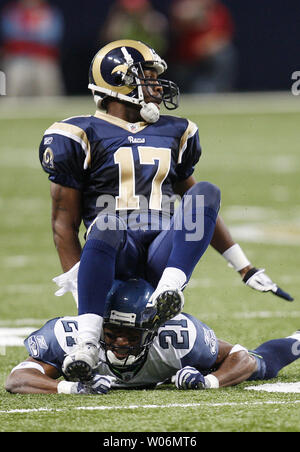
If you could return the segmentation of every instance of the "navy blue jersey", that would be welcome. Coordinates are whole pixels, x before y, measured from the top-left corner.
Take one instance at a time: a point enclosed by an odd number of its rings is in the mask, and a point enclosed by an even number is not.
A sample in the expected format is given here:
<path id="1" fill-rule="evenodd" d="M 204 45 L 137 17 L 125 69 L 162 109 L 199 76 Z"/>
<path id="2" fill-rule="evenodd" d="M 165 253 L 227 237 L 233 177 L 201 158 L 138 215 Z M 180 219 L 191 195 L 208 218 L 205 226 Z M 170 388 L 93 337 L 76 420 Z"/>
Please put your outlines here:
<path id="1" fill-rule="evenodd" d="M 148 124 L 144 122 L 130 123 L 97 110 L 94 116 L 78 116 L 55 123 L 46 130 L 40 146 L 40 160 L 43 168 L 49 175 L 51 182 L 82 191 L 82 214 L 84 223 L 87 229 L 103 206 L 102 200 L 107 196 L 113 196 L 116 211 L 129 211 L 141 209 L 145 198 L 149 210 L 161 211 L 164 196 L 169 197 L 174 196 L 173 186 L 176 182 L 187 179 L 193 172 L 201 154 L 197 126 L 191 121 L 177 117 L 162 115 L 155 124 Z"/>

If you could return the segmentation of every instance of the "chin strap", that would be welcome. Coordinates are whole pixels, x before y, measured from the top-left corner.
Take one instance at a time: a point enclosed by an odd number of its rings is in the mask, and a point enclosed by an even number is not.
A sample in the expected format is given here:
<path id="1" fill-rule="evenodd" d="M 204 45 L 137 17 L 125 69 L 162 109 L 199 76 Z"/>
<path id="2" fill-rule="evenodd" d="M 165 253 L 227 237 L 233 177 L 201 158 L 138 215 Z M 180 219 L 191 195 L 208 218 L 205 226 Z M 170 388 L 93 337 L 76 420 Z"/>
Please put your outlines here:
<path id="1" fill-rule="evenodd" d="M 101 105 L 103 98 L 99 95 L 94 94 L 93 98 L 97 108 L 100 109 L 101 109 Z"/>
<path id="2" fill-rule="evenodd" d="M 147 103 L 145 103 L 144 101 L 140 103 L 141 107 L 140 114 L 142 118 L 145 122 L 149 123 L 153 123 L 157 122 L 160 116 L 160 111 L 156 104 L 152 103 L 153 102 Z M 97 107 L 97 108 L 101 109 L 101 104 L 103 100 L 104 99 L 100 96 L 94 93 L 94 101 Z"/>
<path id="3" fill-rule="evenodd" d="M 158 109 L 157 105 L 151 102 L 149 103 L 141 102 L 142 107 L 140 113 L 141 117 L 147 122 L 150 123 L 154 123 L 158 121 L 160 114 L 159 107 Z"/>

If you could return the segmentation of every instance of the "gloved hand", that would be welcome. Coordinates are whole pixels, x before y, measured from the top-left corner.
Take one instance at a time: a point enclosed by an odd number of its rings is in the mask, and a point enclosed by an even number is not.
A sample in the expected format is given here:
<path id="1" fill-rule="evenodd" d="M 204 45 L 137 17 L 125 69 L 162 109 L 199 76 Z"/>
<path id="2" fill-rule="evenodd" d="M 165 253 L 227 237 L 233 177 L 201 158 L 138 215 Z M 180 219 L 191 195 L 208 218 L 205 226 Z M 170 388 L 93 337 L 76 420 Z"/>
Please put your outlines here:
<path id="1" fill-rule="evenodd" d="M 106 376 L 98 375 L 100 374 L 95 374 L 92 379 L 87 382 L 78 382 L 74 383 L 71 390 L 71 394 L 106 394 L 111 387 L 111 384 L 117 379 L 114 377 Z"/>
<path id="2" fill-rule="evenodd" d="M 265 273 L 265 269 L 252 268 L 244 275 L 243 282 L 250 287 L 261 292 L 267 292 L 271 291 L 275 295 L 288 301 L 293 301 L 293 298 L 288 293 L 284 291 L 275 284 Z"/>
<path id="3" fill-rule="evenodd" d="M 77 279 L 79 266 L 80 262 L 77 262 L 69 271 L 62 274 L 54 278 L 53 277 L 53 281 L 61 288 L 55 292 L 56 297 L 57 296 L 61 296 L 70 291 L 71 292 L 73 296 L 77 306 L 78 306 L 78 300 Z"/>
<path id="4" fill-rule="evenodd" d="M 177 388 L 178 389 L 182 389 L 186 390 L 193 389 L 205 389 L 205 382 L 204 377 L 196 368 L 188 366 L 187 366 L 177 371 L 177 372 L 175 376 L 175 384 Z"/>

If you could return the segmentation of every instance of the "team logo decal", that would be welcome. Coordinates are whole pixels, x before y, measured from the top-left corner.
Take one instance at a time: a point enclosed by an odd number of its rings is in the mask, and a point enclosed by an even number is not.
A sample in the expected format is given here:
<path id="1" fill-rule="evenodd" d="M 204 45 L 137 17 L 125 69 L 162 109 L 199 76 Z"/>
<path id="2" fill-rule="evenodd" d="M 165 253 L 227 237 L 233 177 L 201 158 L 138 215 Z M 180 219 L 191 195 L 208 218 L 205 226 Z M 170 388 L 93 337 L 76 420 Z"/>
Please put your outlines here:
<path id="1" fill-rule="evenodd" d="M 211 354 L 213 355 L 216 354 L 217 350 L 217 340 L 215 335 L 213 331 L 210 329 L 203 328 L 204 333 L 204 337 L 205 343 L 209 346 Z"/>
<path id="2" fill-rule="evenodd" d="M 128 136 L 128 141 L 131 143 L 145 143 L 146 139 L 145 141 L 145 138 L 135 138 L 132 136 Z"/>
<path id="3" fill-rule="evenodd" d="M 54 157 L 52 149 L 49 147 L 44 151 L 43 158 L 43 162 L 42 160 L 43 166 L 44 166 L 48 168 L 53 169 L 54 167 Z"/>
<path id="4" fill-rule="evenodd" d="M 39 348 L 37 343 L 36 338 L 35 336 L 31 336 L 28 342 L 31 353 L 32 356 L 34 357 L 39 355 Z"/>
<path id="5" fill-rule="evenodd" d="M 48 350 L 48 346 L 44 337 L 45 336 L 39 335 L 37 336 L 35 336 L 38 346 L 42 349 Z"/>

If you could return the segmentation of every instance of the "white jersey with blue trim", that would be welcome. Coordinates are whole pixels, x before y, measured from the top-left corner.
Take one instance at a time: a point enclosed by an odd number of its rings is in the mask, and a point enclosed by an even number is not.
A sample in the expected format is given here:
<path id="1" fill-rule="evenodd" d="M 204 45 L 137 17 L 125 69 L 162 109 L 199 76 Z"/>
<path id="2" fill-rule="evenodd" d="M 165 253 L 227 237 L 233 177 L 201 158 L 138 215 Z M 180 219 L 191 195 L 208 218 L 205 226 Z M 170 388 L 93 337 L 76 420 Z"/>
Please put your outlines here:
<path id="1" fill-rule="evenodd" d="M 154 386 L 169 379 L 180 369 L 188 365 L 196 367 L 204 374 L 209 373 L 214 367 L 218 354 L 218 342 L 212 329 L 191 315 L 181 313 L 160 327 L 147 356 L 146 360 L 138 371 L 116 373 L 107 364 L 104 349 L 99 350 L 99 365 L 97 369 L 98 374 L 118 377 L 111 387 L 115 388 L 134 388 Z M 29 354 L 34 358 L 54 366 L 60 371 L 65 354 L 70 354 L 74 349 L 78 333 L 77 328 L 78 317 L 63 317 L 50 320 L 41 329 L 31 334 L 24 342 Z"/>

